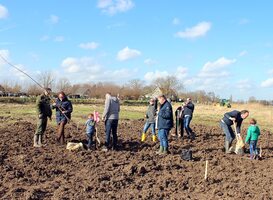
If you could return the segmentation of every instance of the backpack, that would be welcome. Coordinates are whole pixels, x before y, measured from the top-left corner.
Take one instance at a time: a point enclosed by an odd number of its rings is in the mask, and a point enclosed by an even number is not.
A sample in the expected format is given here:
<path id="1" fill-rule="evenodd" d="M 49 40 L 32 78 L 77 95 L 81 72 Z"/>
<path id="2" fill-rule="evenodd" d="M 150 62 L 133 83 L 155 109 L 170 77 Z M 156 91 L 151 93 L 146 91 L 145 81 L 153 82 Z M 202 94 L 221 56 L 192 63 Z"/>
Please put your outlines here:
<path id="1" fill-rule="evenodd" d="M 182 149 L 181 156 L 180 154 L 181 158 L 182 159 L 188 161 L 193 160 L 192 154 L 192 150 L 190 149 Z"/>

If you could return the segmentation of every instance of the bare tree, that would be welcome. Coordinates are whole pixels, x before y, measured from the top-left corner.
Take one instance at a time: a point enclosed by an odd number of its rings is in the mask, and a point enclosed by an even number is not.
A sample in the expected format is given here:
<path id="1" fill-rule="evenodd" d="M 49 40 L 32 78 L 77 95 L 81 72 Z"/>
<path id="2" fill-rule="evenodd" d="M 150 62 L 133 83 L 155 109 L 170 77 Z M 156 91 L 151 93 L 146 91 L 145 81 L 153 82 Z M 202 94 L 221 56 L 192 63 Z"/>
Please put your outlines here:
<path id="1" fill-rule="evenodd" d="M 20 93 L 22 88 L 20 84 L 16 83 L 15 82 L 14 86 L 13 86 L 11 91 L 14 93 Z"/>
<path id="2" fill-rule="evenodd" d="M 56 88 L 58 91 L 63 91 L 69 93 L 70 88 L 71 90 L 71 85 L 69 80 L 66 78 L 63 78 L 59 79 L 57 83 Z"/>
<path id="3" fill-rule="evenodd" d="M 184 88 L 183 84 L 178 79 L 176 76 L 165 76 L 167 77 L 162 77 L 158 78 L 153 81 L 153 85 L 156 85 L 154 86 L 159 87 L 164 90 L 164 93 L 168 96 L 174 93 L 178 94 L 178 92 L 182 91 Z"/>
<path id="4" fill-rule="evenodd" d="M 2 84 L 1 84 L 5 91 L 6 92 L 11 92 L 12 89 L 11 82 L 7 80 L 2 81 Z"/>
<path id="5" fill-rule="evenodd" d="M 80 84 L 74 84 L 74 85 L 70 87 L 68 92 L 66 93 L 71 94 L 77 94 L 78 91 L 81 86 Z"/>
<path id="6" fill-rule="evenodd" d="M 138 98 L 142 95 L 143 91 L 143 82 L 139 79 L 132 79 L 134 80 L 130 80 L 127 84 L 124 85 L 123 89 L 124 93 L 126 90 L 126 92 L 125 96 L 129 97 L 131 99 L 140 99 Z"/>
<path id="7" fill-rule="evenodd" d="M 32 95 L 36 95 L 34 96 L 38 95 L 42 93 L 42 88 L 41 88 L 35 84 L 31 84 L 33 85 L 29 85 L 27 89 L 27 94 Z"/>
<path id="8" fill-rule="evenodd" d="M 53 86 L 54 80 L 55 78 L 52 72 L 48 71 L 44 71 L 46 72 L 42 72 L 38 77 L 38 80 L 41 84 L 43 87 L 48 88 L 46 87 L 52 88 Z"/>

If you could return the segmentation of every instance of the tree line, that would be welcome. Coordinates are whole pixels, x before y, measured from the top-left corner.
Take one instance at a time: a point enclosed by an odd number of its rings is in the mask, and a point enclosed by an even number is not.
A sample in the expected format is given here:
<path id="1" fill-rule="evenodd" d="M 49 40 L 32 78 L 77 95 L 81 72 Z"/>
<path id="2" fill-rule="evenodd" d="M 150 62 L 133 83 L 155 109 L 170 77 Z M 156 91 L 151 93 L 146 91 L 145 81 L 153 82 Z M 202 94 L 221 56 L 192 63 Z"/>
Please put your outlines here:
<path id="1" fill-rule="evenodd" d="M 175 101 L 184 99 L 190 97 L 196 102 L 205 103 L 218 102 L 220 98 L 214 92 L 196 91 L 190 92 L 186 92 L 182 81 L 175 76 L 169 76 L 157 78 L 152 81 L 148 84 L 145 84 L 142 80 L 138 79 L 129 80 L 129 81 L 123 84 L 119 84 L 110 82 L 82 83 L 72 84 L 69 79 L 65 78 L 56 79 L 52 72 L 45 72 L 35 78 L 39 83 L 45 87 L 52 88 L 54 92 L 64 91 L 67 94 L 73 97 L 102 99 L 108 91 L 115 95 L 119 94 L 120 98 L 127 100 L 135 100 L 144 99 L 147 97 L 146 95 L 154 91 L 158 87 L 162 89 L 167 96 L 173 98 Z M 10 93 L 24 93 L 30 96 L 34 96 L 38 95 L 42 92 L 42 88 L 35 84 L 27 82 L 23 83 L 14 82 L 10 81 L 2 81 L 0 84 L 0 91 L 3 90 Z"/>

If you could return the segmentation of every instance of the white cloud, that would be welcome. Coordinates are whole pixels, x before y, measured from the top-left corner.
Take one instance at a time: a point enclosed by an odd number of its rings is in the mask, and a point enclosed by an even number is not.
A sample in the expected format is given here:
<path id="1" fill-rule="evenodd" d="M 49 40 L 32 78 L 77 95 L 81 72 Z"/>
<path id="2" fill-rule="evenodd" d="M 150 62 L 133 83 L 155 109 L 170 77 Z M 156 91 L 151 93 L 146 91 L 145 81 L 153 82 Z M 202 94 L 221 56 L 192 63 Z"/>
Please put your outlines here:
<path id="1" fill-rule="evenodd" d="M 239 80 L 236 85 L 237 88 L 241 90 L 248 90 L 252 88 L 253 86 L 252 82 L 248 79 L 242 79 L 244 80 Z"/>
<path id="2" fill-rule="evenodd" d="M 8 9 L 4 6 L 0 4 L 0 19 L 3 19 L 8 17 Z"/>
<path id="3" fill-rule="evenodd" d="M 14 68 L 10 68 L 10 71 L 13 76 L 15 76 L 21 80 L 27 80 L 28 78 L 26 75 Z M 28 73 L 27 70 L 25 68 L 22 64 L 17 64 L 14 66 L 21 70 L 25 73 L 29 74 Z"/>
<path id="4" fill-rule="evenodd" d="M 180 66 L 176 68 L 176 70 L 171 73 L 170 73 L 167 71 L 161 71 L 157 70 L 153 72 L 148 72 L 144 75 L 144 79 L 149 82 L 150 82 L 158 78 L 160 78 L 168 76 L 176 76 L 179 80 L 186 81 L 184 80 L 188 75 L 188 68 Z"/>
<path id="5" fill-rule="evenodd" d="M 148 58 L 144 60 L 144 64 L 148 65 L 149 66 L 153 65 L 157 63 L 156 61 L 150 58 Z"/>
<path id="6" fill-rule="evenodd" d="M 0 54 L 4 59 L 9 60 L 9 54 L 10 56 L 9 50 L 4 49 L 0 49 Z M 6 63 L 1 57 L 0 60 L 0 70 L 1 68 L 1 67 L 5 65 Z"/>
<path id="7" fill-rule="evenodd" d="M 236 62 L 236 59 L 228 59 L 224 57 L 222 57 L 217 60 L 213 62 L 210 61 L 206 63 L 205 64 L 202 69 L 202 71 L 207 72 L 213 72 L 217 70 L 221 69 Z"/>
<path id="8" fill-rule="evenodd" d="M 180 66 L 178 67 L 177 68 L 175 75 L 176 75 L 178 79 L 183 79 L 187 77 L 188 73 L 188 68 Z"/>
<path id="9" fill-rule="evenodd" d="M 57 71 L 59 77 L 65 77 L 71 80 L 74 80 L 71 82 L 84 83 L 91 81 L 116 81 L 120 83 L 121 82 L 134 77 L 137 71 L 137 69 L 130 69 L 126 68 L 116 69 L 114 70 L 101 66 L 94 58 L 90 57 L 67 57 L 62 61 L 61 65 L 61 69 Z M 76 79 L 74 78 L 77 77 Z"/>
<path id="10" fill-rule="evenodd" d="M 270 78 L 266 80 L 261 83 L 261 87 L 267 88 L 268 87 L 272 87 L 273 85 L 273 78 Z"/>
<path id="11" fill-rule="evenodd" d="M 98 78 L 100 79 L 98 80 L 103 80 L 107 81 L 112 80 L 116 80 L 121 81 L 121 79 L 129 78 L 134 76 L 134 74 L 139 70 L 137 69 L 132 69 L 124 68 L 120 68 L 122 69 L 112 70 L 108 70 L 101 73 L 101 76 L 97 77 Z"/>
<path id="12" fill-rule="evenodd" d="M 198 77 L 205 78 L 216 78 L 227 77 L 231 74 L 227 71 L 226 72 L 226 67 L 236 62 L 236 59 L 228 59 L 224 57 L 222 57 L 213 62 L 209 61 L 206 63 L 204 65 L 198 75 Z"/>
<path id="13" fill-rule="evenodd" d="M 100 8 L 106 8 L 112 5 L 113 4 L 112 0 L 99 0 L 97 6 Z"/>
<path id="14" fill-rule="evenodd" d="M 62 66 L 66 72 L 73 73 L 79 72 L 81 68 L 80 63 L 78 60 L 78 59 L 70 57 L 69 57 L 65 59 L 64 59 L 62 63 Z"/>
<path id="15" fill-rule="evenodd" d="M 160 78 L 164 77 L 169 76 L 169 73 L 166 71 L 160 71 L 156 70 L 155 72 L 148 72 L 144 75 L 144 79 L 149 82 L 150 82 L 158 78 Z"/>
<path id="16" fill-rule="evenodd" d="M 217 72 L 213 72 L 201 71 L 198 75 L 199 77 L 206 78 L 214 78 L 227 77 L 231 74 L 230 73 L 226 71 Z"/>
<path id="17" fill-rule="evenodd" d="M 65 58 L 62 62 L 62 66 L 66 72 L 70 73 L 74 73 L 83 72 L 88 74 L 86 75 L 90 75 L 87 73 L 91 73 L 90 74 L 99 72 L 101 68 L 101 66 L 96 63 L 93 58 L 89 57 L 76 58 L 74 57 L 67 57 L 69 58 Z"/>
<path id="18" fill-rule="evenodd" d="M 187 28 L 183 31 L 178 32 L 177 31 L 176 36 L 182 38 L 187 38 L 192 39 L 200 37 L 206 35 L 206 34 L 211 28 L 211 23 L 209 22 L 202 22 L 198 23 L 196 26 L 189 28 Z"/>
<path id="19" fill-rule="evenodd" d="M 81 43 L 79 46 L 80 48 L 85 49 L 93 49 L 91 50 L 98 48 L 99 44 L 95 42 L 90 42 L 86 43 Z"/>
<path id="20" fill-rule="evenodd" d="M 119 51 L 117 55 L 117 59 L 120 61 L 124 61 L 126 60 L 135 58 L 141 55 L 141 52 L 135 49 L 130 49 L 127 47 L 125 47 L 125 48 Z"/>
<path id="21" fill-rule="evenodd" d="M 57 24 L 59 21 L 59 17 L 55 15 L 50 15 L 49 19 L 48 20 L 49 23 L 53 24 Z"/>
<path id="22" fill-rule="evenodd" d="M 54 40 L 56 42 L 63 42 L 65 39 L 65 37 L 63 36 L 56 36 Z"/>
<path id="23" fill-rule="evenodd" d="M 180 19 L 179 18 L 175 18 L 172 20 L 172 24 L 175 25 L 179 25 L 180 23 Z"/>
<path id="24" fill-rule="evenodd" d="M 103 12 L 109 14 L 109 15 L 113 15 L 119 12 L 125 12 L 133 8 L 134 6 L 134 4 L 132 0 L 99 0 L 97 6 L 98 8 L 102 9 Z"/>
<path id="25" fill-rule="evenodd" d="M 245 50 L 244 50 L 239 53 L 239 57 L 241 57 L 245 56 L 248 52 Z"/>
<path id="26" fill-rule="evenodd" d="M 187 75 L 184 79 L 184 83 L 185 87 L 194 90 L 203 90 L 207 91 L 222 92 L 220 93 L 226 92 L 226 88 L 230 88 L 231 86 L 230 77 L 231 79 L 230 72 L 228 69 L 229 66 L 236 62 L 236 59 L 228 59 L 224 57 L 222 57 L 214 61 L 209 61 L 205 63 L 197 75 L 189 78 Z M 246 83 L 244 83 L 244 87 L 246 87 Z M 243 82 L 241 82 L 241 85 L 243 85 Z"/>

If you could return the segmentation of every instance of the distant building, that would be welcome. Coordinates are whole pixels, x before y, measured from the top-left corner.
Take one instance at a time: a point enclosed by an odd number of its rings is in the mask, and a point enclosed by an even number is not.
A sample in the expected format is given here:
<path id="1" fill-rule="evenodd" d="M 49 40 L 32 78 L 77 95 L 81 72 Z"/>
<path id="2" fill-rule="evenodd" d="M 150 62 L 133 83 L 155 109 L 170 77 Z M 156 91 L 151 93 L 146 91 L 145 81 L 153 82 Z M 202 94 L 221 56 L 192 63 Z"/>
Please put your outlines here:
<path id="1" fill-rule="evenodd" d="M 91 91 L 90 89 L 80 88 L 79 88 L 75 94 L 70 94 L 69 97 L 72 98 L 90 98 L 91 96 Z"/>

